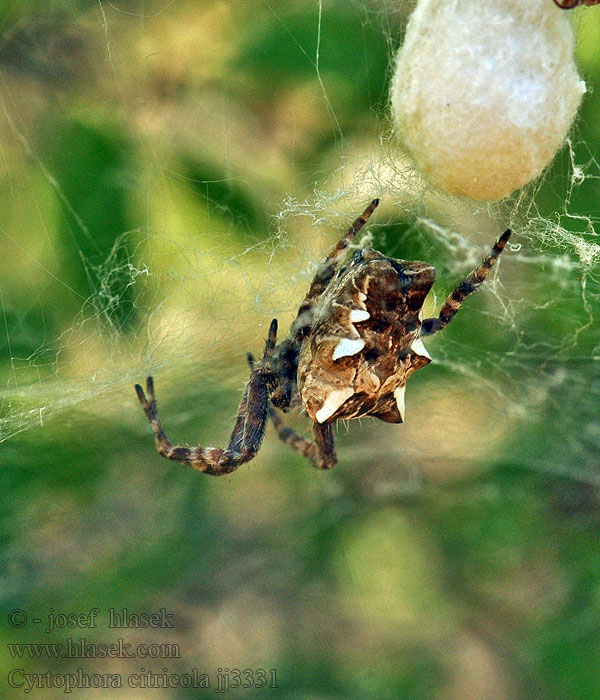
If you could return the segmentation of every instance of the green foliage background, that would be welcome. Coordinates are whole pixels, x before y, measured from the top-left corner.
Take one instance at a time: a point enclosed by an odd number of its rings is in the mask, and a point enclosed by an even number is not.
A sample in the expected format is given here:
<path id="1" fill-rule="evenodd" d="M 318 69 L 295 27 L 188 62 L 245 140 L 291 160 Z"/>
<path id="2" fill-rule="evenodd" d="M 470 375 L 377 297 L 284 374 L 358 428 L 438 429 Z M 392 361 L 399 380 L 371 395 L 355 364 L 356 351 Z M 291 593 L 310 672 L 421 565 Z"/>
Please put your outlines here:
<path id="1" fill-rule="evenodd" d="M 7 387 L 1 410 L 12 437 L 0 445 L 2 684 L 11 669 L 133 673 L 141 667 L 183 673 L 195 667 L 214 678 L 218 668 L 277 669 L 278 689 L 231 689 L 230 697 L 336 698 L 424 700 L 429 698 L 588 700 L 600 697 L 600 564 L 597 435 L 576 428 L 582 411 L 594 423 L 584 391 L 597 380 L 597 334 L 593 325 L 578 336 L 576 348 L 562 353 L 560 340 L 587 322 L 575 273 L 560 294 L 546 275 L 549 258 L 520 280 L 518 262 L 503 261 L 507 297 L 524 298 L 533 289 L 536 303 L 518 305 L 512 325 L 500 325 L 492 296 L 473 299 L 437 351 L 446 361 L 428 368 L 408 399 L 410 427 L 367 422 L 338 431 L 340 464 L 332 473 L 318 473 L 277 441 L 271 429 L 256 461 L 227 478 L 213 479 L 159 459 L 131 386 L 149 371 L 155 373 L 164 422 L 173 439 L 222 445 L 230 429 L 245 376 L 245 350 L 259 351 L 266 324 L 276 312 L 285 327 L 309 278 L 298 251 L 308 251 L 312 263 L 356 213 L 343 203 L 340 219 L 319 237 L 305 219 L 283 218 L 293 245 L 274 252 L 276 217 L 287 197 L 301 200 L 328 186 L 330 173 L 377 143 L 384 126 L 390 57 L 401 36 L 408 8 L 393 10 L 388 2 L 244 1 L 59 1 L 42 5 L 25 0 L 0 3 L 0 282 L 2 313 L 0 373 Z M 9 656 L 7 643 L 63 641 L 70 636 L 96 642 L 177 643 L 182 651 L 179 659 L 18 661 Z M 594 156 L 600 149 L 600 9 L 577 14 L 578 59 L 589 87 L 576 136 Z M 439 267 L 442 291 L 457 280 L 445 247 L 414 233 L 410 219 L 387 205 L 373 229 L 378 248 L 399 257 L 429 259 Z M 515 386 L 544 380 L 558 370 L 580 378 L 516 417 L 504 413 L 503 399 L 479 382 L 500 383 L 503 361 L 520 340 L 519 365 L 506 371 Z M 106 610 L 125 608 L 138 613 L 166 608 L 175 614 L 175 630 L 110 630 Z M 562 209 L 568 157 L 564 152 L 537 193 L 536 206 L 545 218 Z M 198 699 L 214 697 L 214 689 L 123 690 L 75 691 L 72 697 Z M 50 609 L 69 614 L 101 609 L 98 629 L 45 632 L 32 619 L 45 619 Z M 598 217 L 598 180 L 588 179 L 572 194 L 570 213 Z M 6 614 L 17 607 L 27 611 L 29 624 L 12 629 Z M 592 271 L 587 280 L 591 303 L 596 302 L 597 282 Z M 63 697 L 57 689 L 33 691 L 29 697 Z M 458 356 L 476 375 L 452 371 Z M 190 287 L 186 279 L 198 263 L 202 272 Z M 2 697 L 22 697 L 22 691 L 6 687 Z M 586 234 L 585 222 L 570 221 L 573 230 Z"/>

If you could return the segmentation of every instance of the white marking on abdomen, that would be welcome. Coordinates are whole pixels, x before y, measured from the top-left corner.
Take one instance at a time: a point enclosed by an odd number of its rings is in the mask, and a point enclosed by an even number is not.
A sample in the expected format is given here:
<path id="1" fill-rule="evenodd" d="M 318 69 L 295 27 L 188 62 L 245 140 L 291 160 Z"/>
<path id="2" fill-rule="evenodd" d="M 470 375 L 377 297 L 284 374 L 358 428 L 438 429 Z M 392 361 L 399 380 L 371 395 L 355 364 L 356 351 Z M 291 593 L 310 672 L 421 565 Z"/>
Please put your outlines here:
<path id="1" fill-rule="evenodd" d="M 421 339 L 422 338 L 418 338 L 414 340 L 411 346 L 411 350 L 417 354 L 425 357 L 431 360 L 431 358 Z"/>
<path id="2" fill-rule="evenodd" d="M 333 354 L 333 359 L 334 361 L 342 357 L 355 355 L 363 349 L 365 345 L 365 341 L 362 339 L 354 339 L 342 338 L 335 348 Z"/>
<path id="3" fill-rule="evenodd" d="M 405 385 L 401 385 L 394 390 L 394 395 L 399 412 L 402 419 L 404 422 L 405 404 Z"/>
<path id="4" fill-rule="evenodd" d="M 317 422 L 322 423 L 334 414 L 347 399 L 355 393 L 352 388 L 333 390 L 327 397 L 323 405 L 315 415 Z"/>
<path id="5" fill-rule="evenodd" d="M 349 318 L 351 322 L 355 323 L 356 322 L 361 322 L 369 319 L 370 315 L 368 311 L 359 309 L 351 310 Z"/>

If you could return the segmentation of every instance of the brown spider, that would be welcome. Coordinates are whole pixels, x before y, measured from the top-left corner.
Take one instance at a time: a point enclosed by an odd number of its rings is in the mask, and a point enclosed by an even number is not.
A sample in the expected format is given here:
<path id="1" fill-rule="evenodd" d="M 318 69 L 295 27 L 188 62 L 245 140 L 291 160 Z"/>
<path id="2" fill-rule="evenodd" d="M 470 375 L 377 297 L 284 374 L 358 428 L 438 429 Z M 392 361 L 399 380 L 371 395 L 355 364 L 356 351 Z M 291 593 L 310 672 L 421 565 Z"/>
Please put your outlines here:
<path id="1" fill-rule="evenodd" d="M 339 264 L 345 251 L 376 208 L 380 200 L 374 199 L 320 265 L 286 339 L 277 344 L 277 319 L 271 322 L 262 359 L 257 362 L 248 354 L 252 374 L 245 387 L 228 448 L 173 446 L 165 435 L 158 417 L 152 376 L 147 378 L 147 397 L 140 385 L 135 386 L 139 400 L 153 429 L 158 453 L 211 475 L 227 474 L 254 457 L 259 450 L 269 415 L 280 438 L 322 470 L 330 468 L 337 462 L 332 428 L 335 421 L 370 415 L 391 423 L 403 423 L 405 385 L 410 374 L 432 361 L 421 340 L 421 335 L 430 335 L 444 328 L 452 319 L 465 299 L 482 285 L 509 238 L 510 229 L 503 234 L 477 270 L 468 275 L 446 300 L 437 318 L 422 319 L 422 306 L 435 278 L 435 268 L 426 263 L 391 259 L 370 248 L 358 249 L 340 269 Z M 285 411 L 302 404 L 313 421 L 313 443 L 285 426 L 273 406 Z"/>

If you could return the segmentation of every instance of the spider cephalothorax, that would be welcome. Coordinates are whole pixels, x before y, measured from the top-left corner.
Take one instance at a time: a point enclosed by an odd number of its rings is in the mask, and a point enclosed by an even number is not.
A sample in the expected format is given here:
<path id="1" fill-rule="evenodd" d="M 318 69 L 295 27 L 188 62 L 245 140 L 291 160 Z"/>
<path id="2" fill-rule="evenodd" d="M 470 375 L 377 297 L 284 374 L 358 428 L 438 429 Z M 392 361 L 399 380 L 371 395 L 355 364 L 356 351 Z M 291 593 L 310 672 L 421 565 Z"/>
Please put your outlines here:
<path id="1" fill-rule="evenodd" d="M 277 320 L 271 322 L 262 359 L 256 363 L 250 355 L 251 376 L 244 390 L 228 448 L 172 446 L 166 436 L 158 418 L 152 377 L 147 378 L 147 397 L 140 385 L 136 385 L 137 395 L 154 431 L 158 452 L 165 457 L 188 465 L 211 475 L 227 474 L 254 457 L 260 446 L 269 415 L 282 440 L 308 458 L 318 468 L 331 468 L 336 462 L 332 425 L 338 420 L 370 415 L 391 423 L 401 423 L 404 417 L 404 393 L 407 377 L 431 361 L 421 339 L 442 329 L 452 320 L 463 300 L 481 286 L 510 236 L 509 230 L 503 234 L 478 269 L 467 276 L 447 299 L 437 318 L 421 319 L 423 303 L 435 279 L 435 269 L 427 263 L 388 258 L 371 248 L 358 249 L 343 267 L 338 267 L 347 248 L 378 205 L 374 199 L 321 264 L 285 340 L 277 344 Z M 274 406 L 284 411 L 301 403 L 313 422 L 313 443 L 284 425 Z"/>

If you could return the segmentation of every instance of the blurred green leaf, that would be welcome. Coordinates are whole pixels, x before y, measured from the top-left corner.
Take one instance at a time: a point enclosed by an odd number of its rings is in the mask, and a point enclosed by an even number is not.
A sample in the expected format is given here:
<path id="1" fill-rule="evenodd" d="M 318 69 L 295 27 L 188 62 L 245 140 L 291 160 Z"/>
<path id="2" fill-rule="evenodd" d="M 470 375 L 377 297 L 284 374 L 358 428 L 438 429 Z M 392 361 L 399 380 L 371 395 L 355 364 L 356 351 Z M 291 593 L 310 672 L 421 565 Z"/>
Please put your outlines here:
<path id="1" fill-rule="evenodd" d="M 183 176 L 182 181 L 196 192 L 199 200 L 206 203 L 207 208 L 231 221 L 235 231 L 241 233 L 245 231 L 263 239 L 268 237 L 269 233 L 268 221 L 264 211 L 260 205 L 260 198 L 257 193 L 252 192 L 249 185 L 240 178 L 222 170 L 213 163 L 194 160 L 187 156 L 183 156 Z"/>
<path id="2" fill-rule="evenodd" d="M 52 171 L 58 183 L 61 214 L 58 232 L 58 252 L 62 259 L 61 278 L 84 298 L 92 297 L 94 311 L 120 329 L 133 325 L 135 312 L 131 296 L 129 263 L 131 255 L 128 239 L 122 236 L 134 227 L 128 207 L 132 177 L 130 145 L 123 135 L 107 124 L 97 125 L 67 119 L 57 123 L 48 148 L 51 155 Z"/>
<path id="3" fill-rule="evenodd" d="M 269 91 L 289 90 L 307 81 L 323 80 L 325 90 L 332 89 L 346 94 L 345 105 L 336 104 L 336 114 L 342 107 L 349 115 L 358 116 L 366 109 L 376 108 L 385 100 L 387 87 L 386 77 L 389 70 L 389 47 L 383 35 L 372 26 L 366 13 L 356 4 L 346 2 L 324 3 L 319 24 L 319 5 L 309 3 L 302 10 L 292 9 L 278 13 L 266 13 L 261 22 L 250 25 L 236 61 L 235 69 L 246 72 L 250 81 L 259 81 L 263 99 L 269 101 Z"/>

